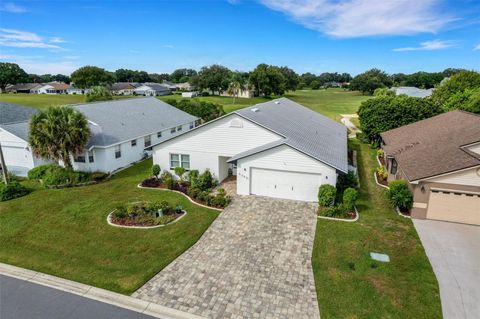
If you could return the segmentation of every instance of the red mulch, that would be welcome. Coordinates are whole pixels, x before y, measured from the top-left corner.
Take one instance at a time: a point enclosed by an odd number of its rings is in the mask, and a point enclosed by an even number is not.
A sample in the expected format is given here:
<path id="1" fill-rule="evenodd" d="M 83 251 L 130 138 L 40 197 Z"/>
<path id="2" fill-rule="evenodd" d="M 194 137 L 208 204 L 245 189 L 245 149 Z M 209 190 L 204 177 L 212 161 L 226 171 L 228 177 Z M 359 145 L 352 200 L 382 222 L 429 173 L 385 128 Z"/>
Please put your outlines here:
<path id="1" fill-rule="evenodd" d="M 384 177 L 379 176 L 377 172 L 375 172 L 377 179 L 378 182 L 383 185 L 388 186 L 388 183 L 387 179 L 382 178 Z"/>

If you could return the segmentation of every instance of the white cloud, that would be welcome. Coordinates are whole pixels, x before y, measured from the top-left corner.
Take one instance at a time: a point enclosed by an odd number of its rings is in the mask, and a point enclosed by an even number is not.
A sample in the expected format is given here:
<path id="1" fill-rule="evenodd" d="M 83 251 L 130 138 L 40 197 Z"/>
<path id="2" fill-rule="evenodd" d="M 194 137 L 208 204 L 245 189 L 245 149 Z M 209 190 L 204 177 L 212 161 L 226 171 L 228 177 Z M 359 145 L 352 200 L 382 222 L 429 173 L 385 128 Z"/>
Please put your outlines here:
<path id="1" fill-rule="evenodd" d="M 390 0 L 386 1 L 370 0 L 346 0 L 342 1 L 326 0 L 258 0 L 272 10 L 283 12 L 297 22 L 311 29 L 319 31 L 335 37 L 344 38 L 390 35 L 407 35 L 426 32 L 435 32 L 454 19 L 441 14 L 436 11 L 441 0 Z"/>
<path id="2" fill-rule="evenodd" d="M 64 59 L 71 60 L 76 60 L 80 58 L 80 56 L 64 56 Z"/>
<path id="3" fill-rule="evenodd" d="M 60 37 L 51 37 L 50 39 L 49 37 L 49 42 L 54 43 L 66 43 L 67 41 Z"/>
<path id="4" fill-rule="evenodd" d="M 0 11 L 2 11 L 10 13 L 25 13 L 27 10 L 24 8 L 15 4 L 10 2 L 11 3 L 6 3 L 2 5 L 0 5 Z"/>
<path id="5" fill-rule="evenodd" d="M 393 49 L 393 51 L 399 52 L 412 51 L 426 51 L 439 50 L 449 48 L 455 46 L 455 42 L 453 41 L 431 40 L 433 41 L 427 41 L 420 43 L 420 45 L 416 47 L 405 47 Z"/>
<path id="6" fill-rule="evenodd" d="M 46 41 L 40 36 L 36 34 L 36 33 L 12 29 L 0 28 L 0 46 L 12 47 L 21 48 L 38 48 L 56 50 L 65 50 L 56 44 L 51 43 L 62 43 L 58 41 L 66 42 L 62 39 L 57 37 L 50 38 L 50 41 Z"/>
<path id="7" fill-rule="evenodd" d="M 474 50 L 480 50 L 480 44 L 477 44 L 474 48 Z"/>

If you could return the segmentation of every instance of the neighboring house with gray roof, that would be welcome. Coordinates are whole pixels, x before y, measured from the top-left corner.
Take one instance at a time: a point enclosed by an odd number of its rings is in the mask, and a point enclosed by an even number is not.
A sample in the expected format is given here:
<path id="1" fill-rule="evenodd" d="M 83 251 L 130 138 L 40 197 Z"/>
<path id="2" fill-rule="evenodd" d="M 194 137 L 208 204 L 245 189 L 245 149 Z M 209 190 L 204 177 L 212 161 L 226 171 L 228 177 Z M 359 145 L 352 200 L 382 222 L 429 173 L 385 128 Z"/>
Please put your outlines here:
<path id="1" fill-rule="evenodd" d="M 163 168 L 172 170 L 179 165 L 188 170 L 196 169 L 202 172 L 208 168 L 220 182 L 231 175 L 236 176 L 237 193 L 241 195 L 253 194 L 257 195 L 308 201 L 317 201 L 318 187 L 323 184 L 336 185 L 337 175 L 348 172 L 347 139 L 347 131 L 346 127 L 286 98 L 282 98 L 238 110 L 184 133 L 161 142 L 153 146 L 153 160 Z"/>
<path id="2" fill-rule="evenodd" d="M 395 92 L 395 95 L 406 95 L 412 97 L 417 97 L 422 98 L 431 96 L 433 92 L 433 89 L 422 89 L 415 87 L 393 87 L 391 90 Z"/>
<path id="3" fill-rule="evenodd" d="M 19 83 L 21 84 L 16 84 L 9 87 L 6 91 L 12 93 L 38 93 L 38 89 L 45 85 L 41 83 Z"/>
<path id="4" fill-rule="evenodd" d="M 112 172 L 139 160 L 148 155 L 145 148 L 188 130 L 194 128 L 198 118 L 182 111 L 153 97 L 130 99 L 71 105 L 87 117 L 91 133 L 91 137 L 83 153 L 72 156 L 72 162 L 75 170 L 90 171 Z M 15 167 L 18 175 L 25 175 L 31 168 L 40 165 L 32 155 L 28 146 L 28 134 L 29 120 L 18 121 L 18 122 L 0 125 L 0 141 L 4 150 L 8 148 L 8 152 L 6 156 L 7 166 Z"/>
<path id="5" fill-rule="evenodd" d="M 157 83 L 144 83 L 144 84 L 138 87 L 134 90 L 134 94 L 138 95 L 147 96 L 158 96 L 167 95 L 171 93 L 171 89 L 168 87 L 164 85 Z"/>

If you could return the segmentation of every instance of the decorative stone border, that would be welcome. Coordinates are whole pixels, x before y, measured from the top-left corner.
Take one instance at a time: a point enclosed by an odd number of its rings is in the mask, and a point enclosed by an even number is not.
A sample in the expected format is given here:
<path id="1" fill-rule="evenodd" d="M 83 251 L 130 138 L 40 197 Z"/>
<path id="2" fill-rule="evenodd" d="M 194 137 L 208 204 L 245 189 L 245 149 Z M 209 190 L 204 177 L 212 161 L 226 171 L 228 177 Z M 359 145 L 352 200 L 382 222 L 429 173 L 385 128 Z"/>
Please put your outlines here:
<path id="1" fill-rule="evenodd" d="M 375 156 L 375 157 L 379 165 L 379 166 L 383 166 L 383 165 L 380 161 L 379 157 L 376 155 Z"/>
<path id="2" fill-rule="evenodd" d="M 121 228 L 140 229 L 152 229 L 162 227 L 164 227 L 175 223 L 187 215 L 187 212 L 184 210 L 182 210 L 183 213 L 184 214 L 173 221 L 169 223 L 161 225 L 149 226 L 132 226 L 120 225 L 113 223 L 111 219 L 112 215 L 116 210 L 116 209 L 114 210 L 108 214 L 107 218 L 107 222 L 109 225 Z"/>
<path id="3" fill-rule="evenodd" d="M 399 215 L 405 218 L 412 219 L 412 217 L 401 213 L 401 212 L 398 207 L 395 207 L 395 209 L 398 215 Z"/>
<path id="4" fill-rule="evenodd" d="M 357 216 L 353 219 L 349 219 L 339 218 L 323 216 L 317 216 L 318 219 L 322 219 L 335 221 L 350 222 L 355 222 L 359 220 L 359 214 L 357 209 L 355 205 L 354 207 L 356 215 Z"/>
<path id="5" fill-rule="evenodd" d="M 224 210 L 222 209 L 201 204 L 195 201 L 187 195 L 184 193 L 179 191 L 162 188 L 148 187 L 144 187 L 140 185 L 142 184 L 138 184 L 137 187 L 143 189 L 157 190 L 174 192 L 184 196 L 185 197 L 192 203 L 198 206 L 214 210 L 221 212 Z"/>
<path id="6" fill-rule="evenodd" d="M 389 189 L 389 187 L 378 182 L 377 175 L 376 177 L 376 172 L 373 173 L 376 184 L 384 188 Z"/>

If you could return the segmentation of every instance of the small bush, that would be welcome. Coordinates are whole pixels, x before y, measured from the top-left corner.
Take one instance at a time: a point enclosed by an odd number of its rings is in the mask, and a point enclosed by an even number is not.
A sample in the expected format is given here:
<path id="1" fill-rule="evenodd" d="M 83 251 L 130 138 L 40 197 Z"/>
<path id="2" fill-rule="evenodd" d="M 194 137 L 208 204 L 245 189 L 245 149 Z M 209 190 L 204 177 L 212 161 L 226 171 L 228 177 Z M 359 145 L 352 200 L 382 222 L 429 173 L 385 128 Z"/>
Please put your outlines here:
<path id="1" fill-rule="evenodd" d="M 345 210 L 349 211 L 353 211 L 356 204 L 356 202 L 358 199 L 358 192 L 356 189 L 352 188 L 348 188 L 344 191 L 343 196 L 343 203 Z"/>
<path id="2" fill-rule="evenodd" d="M 407 182 L 400 180 L 396 180 L 389 183 L 389 190 L 387 190 L 386 194 L 392 204 L 397 207 L 402 211 L 407 211 L 411 209 L 413 205 L 413 196 L 411 192 L 408 187 Z"/>
<path id="3" fill-rule="evenodd" d="M 160 180 L 156 178 L 149 178 L 142 181 L 141 186 L 146 187 L 156 187 L 160 186 Z"/>
<path id="4" fill-rule="evenodd" d="M 333 206 L 334 204 L 337 189 L 333 186 L 328 184 L 325 184 L 320 186 L 318 194 L 318 199 L 319 205 L 323 206 L 324 207 Z"/>
<path id="5" fill-rule="evenodd" d="M 338 205 L 336 206 L 330 206 L 326 207 L 321 211 L 321 215 L 323 216 L 330 217 L 338 217 L 342 215 L 345 211 L 343 205 Z"/>
<path id="6" fill-rule="evenodd" d="M 174 185 L 175 182 L 171 173 L 165 170 L 164 171 L 161 176 L 161 179 L 165 185 L 168 189 L 173 189 Z"/>
<path id="7" fill-rule="evenodd" d="M 376 155 L 377 153 L 377 157 L 379 158 L 383 158 L 384 156 L 384 151 L 382 149 L 378 149 Z"/>
<path id="8" fill-rule="evenodd" d="M 379 176 L 385 180 L 388 178 L 388 173 L 384 166 L 380 166 L 376 169 L 378 176 Z"/>
<path id="9" fill-rule="evenodd" d="M 61 185 L 72 184 L 73 182 L 73 171 L 69 170 L 57 165 L 53 166 L 51 166 L 46 172 L 42 180 L 43 180 L 44 185 L 48 186 L 53 185 Z"/>
<path id="10" fill-rule="evenodd" d="M 157 179 L 161 171 L 160 165 L 156 164 L 154 164 L 151 169 L 152 173 L 152 175 L 156 177 Z"/>
<path id="11" fill-rule="evenodd" d="M 196 187 L 196 184 L 198 180 L 199 172 L 198 170 L 190 170 L 188 174 L 188 180 L 190 184 L 191 187 Z"/>
<path id="12" fill-rule="evenodd" d="M 43 179 L 43 178 L 48 170 L 52 167 L 52 164 L 48 165 L 42 165 L 34 168 L 28 171 L 28 178 L 34 180 Z"/>
<path id="13" fill-rule="evenodd" d="M 184 175 L 186 171 L 185 168 L 181 167 L 175 167 L 174 170 L 175 174 L 179 177 L 180 180 L 183 180 L 183 175 Z"/>
<path id="14" fill-rule="evenodd" d="M 198 186 L 202 191 L 206 191 L 209 190 L 216 185 L 216 182 L 213 177 L 210 171 L 207 168 L 204 173 L 200 174 L 197 181 L 198 185 L 195 186 Z"/>
<path id="15" fill-rule="evenodd" d="M 114 215 L 117 218 L 123 218 L 127 217 L 127 207 L 124 205 L 118 205 L 115 210 Z"/>
<path id="16" fill-rule="evenodd" d="M 338 176 L 336 187 L 339 193 L 343 193 L 344 190 L 348 188 L 354 188 L 358 187 L 358 179 L 356 176 L 353 172 L 350 171 L 346 174 L 342 174 Z"/>
<path id="17" fill-rule="evenodd" d="M 7 184 L 0 182 L 0 201 L 5 201 L 27 195 L 30 191 L 22 185 L 16 181 L 12 181 Z"/>

